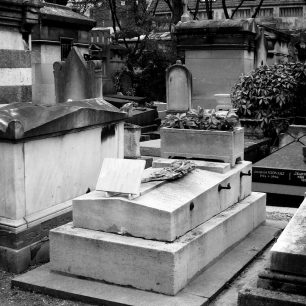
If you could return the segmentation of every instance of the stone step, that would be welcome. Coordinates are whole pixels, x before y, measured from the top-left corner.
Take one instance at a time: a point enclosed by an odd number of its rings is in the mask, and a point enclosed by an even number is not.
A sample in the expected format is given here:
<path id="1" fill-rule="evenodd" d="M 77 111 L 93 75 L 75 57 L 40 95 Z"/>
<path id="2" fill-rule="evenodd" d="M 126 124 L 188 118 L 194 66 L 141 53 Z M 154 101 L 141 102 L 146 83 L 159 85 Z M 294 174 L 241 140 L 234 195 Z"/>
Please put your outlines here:
<path id="1" fill-rule="evenodd" d="M 218 173 L 197 169 L 180 179 L 173 182 L 150 182 L 141 184 L 141 196 L 132 200 L 121 197 L 105 198 L 103 193 L 96 191 L 77 198 L 73 202 L 73 223 L 75 227 L 97 230 L 114 233 L 124 233 L 132 236 L 163 241 L 172 241 L 226 209 L 251 194 L 251 176 L 242 176 L 239 174 L 251 172 L 251 162 L 242 162 L 234 168 L 225 173 Z M 230 184 L 231 190 L 225 189 L 219 190 L 219 185 L 225 187 Z M 147 174 L 159 169 L 145 169 Z"/>
<path id="2" fill-rule="evenodd" d="M 28 291 L 33 291 L 61 298 L 82 301 L 86 303 L 92 303 L 96 305 L 141 306 L 201 306 L 206 305 L 218 295 L 242 270 L 261 253 L 266 246 L 272 241 L 282 227 L 278 222 L 267 222 L 260 226 L 251 233 L 233 248 L 220 257 L 211 265 L 196 277 L 182 290 L 177 295 L 172 296 L 136 289 L 131 287 L 115 285 L 100 281 L 96 281 L 50 270 L 50 263 L 43 265 L 24 274 L 16 276 L 12 281 L 12 287 Z M 234 298 L 229 300 L 228 297 L 223 305 L 229 305 Z"/>
<path id="3" fill-rule="evenodd" d="M 306 241 L 305 237 L 306 223 L 306 200 L 304 200 L 285 229 L 280 236 L 275 244 L 271 250 L 271 263 L 270 270 L 284 273 L 295 274 L 301 276 L 306 276 Z"/>
<path id="4" fill-rule="evenodd" d="M 184 288 L 191 279 L 211 262 L 244 237 L 265 220 L 265 194 L 252 193 L 249 197 L 192 230 L 172 243 L 149 240 L 90 230 L 75 227 L 70 223 L 50 231 L 50 254 L 51 270 L 104 281 L 120 285 L 131 286 L 135 288 L 162 293 L 169 295 L 174 295 Z"/>
<path id="5" fill-rule="evenodd" d="M 239 292 L 238 299 L 238 306 L 258 306 L 262 305 L 277 306 L 306 306 L 306 297 L 294 294 L 285 293 L 283 292 L 275 291 L 259 288 L 245 287 Z"/>

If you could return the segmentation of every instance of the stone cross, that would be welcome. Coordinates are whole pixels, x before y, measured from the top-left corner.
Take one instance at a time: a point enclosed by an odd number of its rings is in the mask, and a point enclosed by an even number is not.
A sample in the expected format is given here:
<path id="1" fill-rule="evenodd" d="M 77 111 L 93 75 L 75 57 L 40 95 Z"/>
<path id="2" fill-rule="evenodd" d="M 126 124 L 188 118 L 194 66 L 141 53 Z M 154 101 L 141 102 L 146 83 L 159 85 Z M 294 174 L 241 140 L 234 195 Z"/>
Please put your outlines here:
<path id="1" fill-rule="evenodd" d="M 190 15 L 188 11 L 188 0 L 182 0 L 183 8 L 183 15 L 181 17 L 181 21 L 183 22 L 187 22 L 191 20 Z"/>

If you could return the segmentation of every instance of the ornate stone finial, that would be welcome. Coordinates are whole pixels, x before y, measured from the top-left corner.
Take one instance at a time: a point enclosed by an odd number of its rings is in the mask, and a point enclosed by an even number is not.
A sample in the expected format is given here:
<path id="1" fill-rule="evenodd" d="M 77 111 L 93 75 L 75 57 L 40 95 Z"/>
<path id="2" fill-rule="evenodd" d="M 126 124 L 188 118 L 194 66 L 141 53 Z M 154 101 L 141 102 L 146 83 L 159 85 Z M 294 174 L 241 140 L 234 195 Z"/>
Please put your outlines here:
<path id="1" fill-rule="evenodd" d="M 187 22 L 191 20 L 190 15 L 188 11 L 188 0 L 182 0 L 183 6 L 183 15 L 181 17 L 181 21 L 183 22 Z"/>

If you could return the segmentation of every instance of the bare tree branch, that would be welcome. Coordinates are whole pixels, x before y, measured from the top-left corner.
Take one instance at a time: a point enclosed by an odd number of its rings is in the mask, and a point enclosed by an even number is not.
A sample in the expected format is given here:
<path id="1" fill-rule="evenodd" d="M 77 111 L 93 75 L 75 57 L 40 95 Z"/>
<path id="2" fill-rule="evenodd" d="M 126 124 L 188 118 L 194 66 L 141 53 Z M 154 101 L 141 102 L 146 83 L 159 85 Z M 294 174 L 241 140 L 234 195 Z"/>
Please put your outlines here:
<path id="1" fill-rule="evenodd" d="M 226 19 L 230 19 L 228 11 L 226 4 L 226 0 L 222 0 L 222 6 L 224 13 L 224 15 Z"/>
<path id="2" fill-rule="evenodd" d="M 231 15 L 230 19 L 233 19 L 234 16 L 239 9 L 243 4 L 245 1 L 246 0 L 241 0 L 239 4 L 234 10 Z"/>
<path id="3" fill-rule="evenodd" d="M 256 9 L 253 15 L 252 14 L 252 18 L 256 18 L 256 17 L 259 12 L 262 5 L 264 1 L 265 0 L 261 0 Z"/>

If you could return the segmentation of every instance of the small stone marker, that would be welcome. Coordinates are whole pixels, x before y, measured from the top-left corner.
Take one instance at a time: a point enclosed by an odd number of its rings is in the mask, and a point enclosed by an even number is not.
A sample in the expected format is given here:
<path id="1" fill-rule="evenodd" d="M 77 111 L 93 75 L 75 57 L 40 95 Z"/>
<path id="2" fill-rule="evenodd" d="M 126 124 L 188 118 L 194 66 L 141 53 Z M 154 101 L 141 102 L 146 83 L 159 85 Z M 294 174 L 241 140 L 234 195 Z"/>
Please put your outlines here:
<path id="1" fill-rule="evenodd" d="M 104 191 L 108 193 L 118 193 L 138 195 L 140 191 L 140 187 L 142 176 L 145 166 L 145 161 L 143 160 L 117 159 L 111 158 L 104 158 L 100 174 L 97 183 L 96 190 L 100 191 Z"/>
<path id="2" fill-rule="evenodd" d="M 166 72 L 166 80 L 167 102 L 167 112 L 184 112 L 188 111 L 191 107 L 192 83 L 192 77 L 190 71 L 178 60 L 175 64 L 168 68 Z"/>

